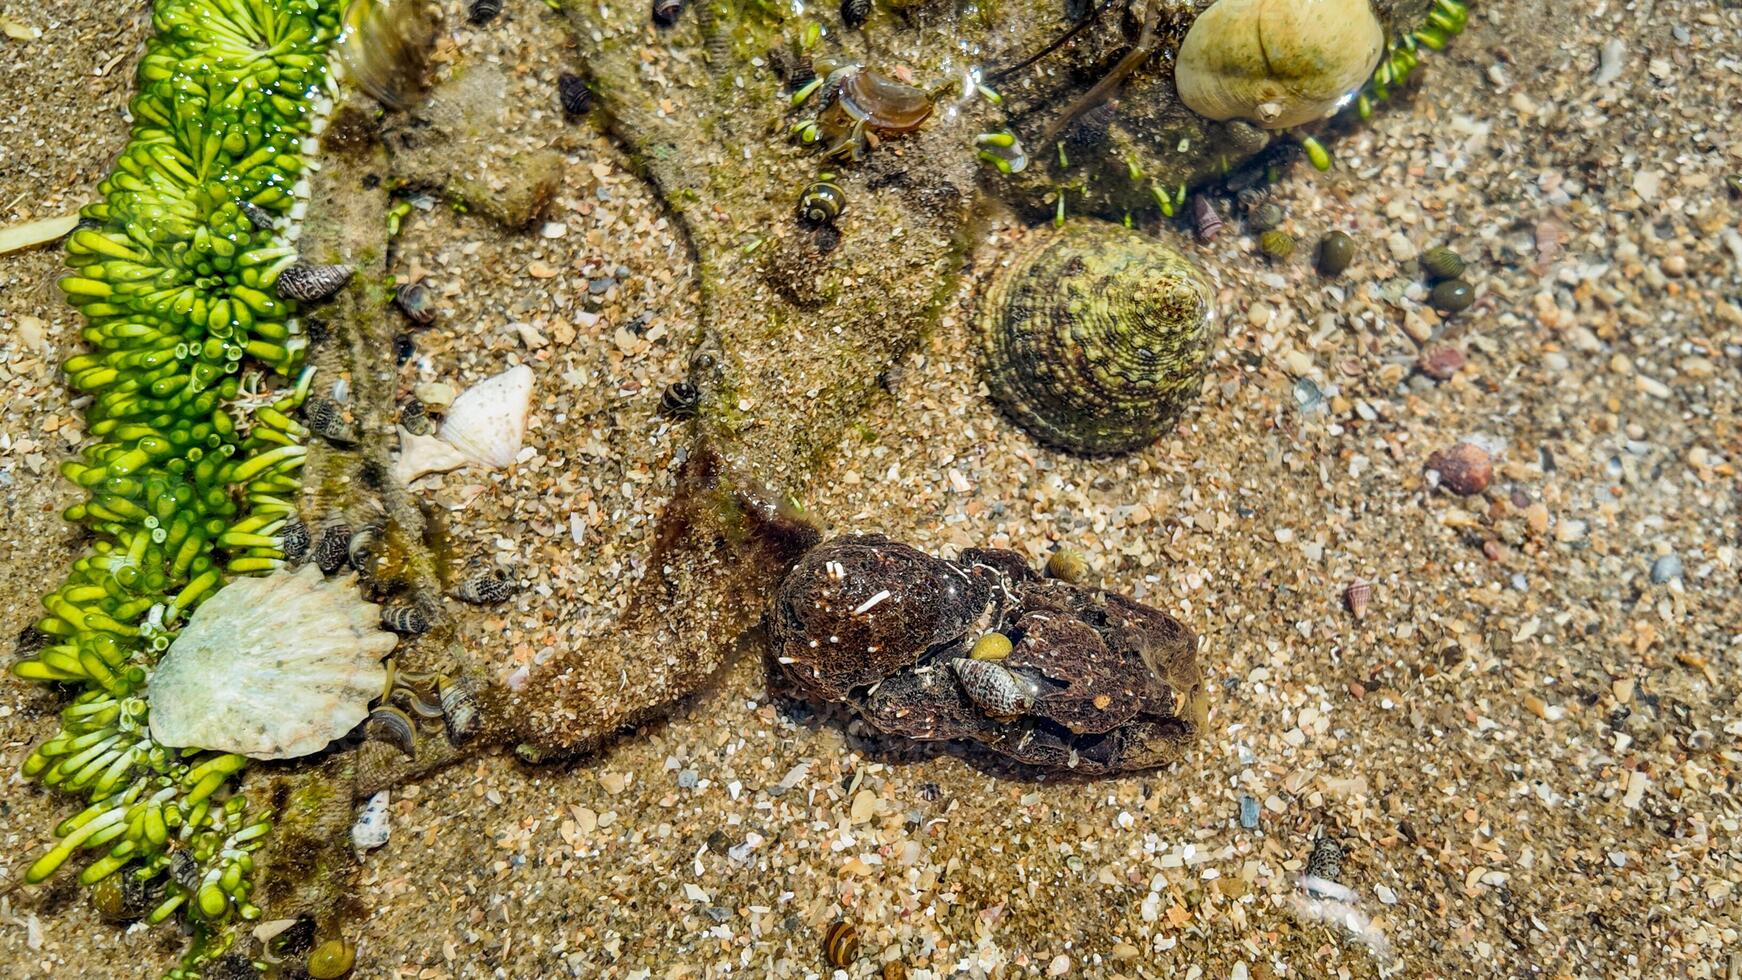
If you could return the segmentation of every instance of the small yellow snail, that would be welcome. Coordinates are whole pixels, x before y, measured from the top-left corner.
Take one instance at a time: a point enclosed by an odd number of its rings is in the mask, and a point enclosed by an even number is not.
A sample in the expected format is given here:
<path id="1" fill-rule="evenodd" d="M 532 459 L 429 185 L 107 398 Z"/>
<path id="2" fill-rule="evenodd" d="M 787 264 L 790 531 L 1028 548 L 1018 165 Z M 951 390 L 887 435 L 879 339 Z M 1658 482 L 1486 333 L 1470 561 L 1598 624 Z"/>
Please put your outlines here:
<path id="1" fill-rule="evenodd" d="M 1384 33 L 1367 0 L 1218 0 L 1194 21 L 1179 50 L 1176 65 L 1176 86 L 1182 102 L 1195 113 L 1217 120 L 1244 119 L 1273 130 L 1297 126 L 1326 117 L 1368 79 L 1384 48 Z"/>

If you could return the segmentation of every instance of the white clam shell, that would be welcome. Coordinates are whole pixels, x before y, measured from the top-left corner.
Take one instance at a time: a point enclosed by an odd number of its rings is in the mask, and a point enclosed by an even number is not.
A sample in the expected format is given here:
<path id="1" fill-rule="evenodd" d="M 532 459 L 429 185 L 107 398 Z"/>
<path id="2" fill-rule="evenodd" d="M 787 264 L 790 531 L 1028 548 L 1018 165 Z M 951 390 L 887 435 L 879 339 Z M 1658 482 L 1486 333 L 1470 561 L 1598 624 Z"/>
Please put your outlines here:
<path id="1" fill-rule="evenodd" d="M 467 389 L 454 400 L 439 431 L 439 436 L 471 462 L 491 468 L 505 468 L 514 462 L 522 447 L 530 406 L 534 375 L 527 365 L 519 365 Z"/>
<path id="2" fill-rule="evenodd" d="M 387 675 L 381 661 L 395 647 L 396 636 L 379 628 L 379 607 L 359 597 L 353 575 L 328 580 L 312 563 L 298 570 L 240 579 L 224 587 L 199 607 L 150 677 L 150 727 L 153 740 L 168 747 L 193 747 L 236 753 L 258 759 L 292 758 L 315 753 L 362 722 L 371 700 L 381 694 Z"/>
<path id="3" fill-rule="evenodd" d="M 1367 0 L 1218 0 L 1194 21 L 1178 52 L 1174 79 L 1181 101 L 1194 112 L 1214 120 L 1244 119 L 1270 129 L 1293 127 L 1328 117 L 1371 75 L 1384 48 L 1384 33 Z"/>

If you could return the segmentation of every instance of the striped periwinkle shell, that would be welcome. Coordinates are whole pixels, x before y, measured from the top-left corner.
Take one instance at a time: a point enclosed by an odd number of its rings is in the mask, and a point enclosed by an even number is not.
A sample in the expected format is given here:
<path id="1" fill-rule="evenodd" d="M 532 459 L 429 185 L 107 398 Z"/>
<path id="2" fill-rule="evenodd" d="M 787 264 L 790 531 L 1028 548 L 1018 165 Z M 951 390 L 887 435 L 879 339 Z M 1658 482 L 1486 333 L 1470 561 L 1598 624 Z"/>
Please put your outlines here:
<path id="1" fill-rule="evenodd" d="M 979 306 L 977 317 L 982 363 L 992 397 L 1011 418 L 1041 442 L 1076 453 L 1098 455 L 1134 450 L 1156 439 L 1197 394 L 1214 340 L 1213 289 L 1198 269 L 1178 252 L 1133 230 L 1104 222 L 1076 222 L 1023 252 L 995 276 Z"/>

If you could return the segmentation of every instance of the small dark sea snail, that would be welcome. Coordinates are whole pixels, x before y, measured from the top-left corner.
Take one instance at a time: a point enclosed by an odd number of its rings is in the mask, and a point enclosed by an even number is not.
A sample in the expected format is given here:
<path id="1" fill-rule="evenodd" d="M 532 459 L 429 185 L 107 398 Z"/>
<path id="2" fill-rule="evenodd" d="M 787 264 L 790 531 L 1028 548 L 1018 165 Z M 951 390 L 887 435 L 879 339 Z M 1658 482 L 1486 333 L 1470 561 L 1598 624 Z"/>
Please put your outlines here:
<path id="1" fill-rule="evenodd" d="M 491 568 L 470 576 L 461 582 L 454 592 L 455 597 L 470 604 L 481 605 L 502 603 L 513 597 L 518 590 L 506 571 L 499 568 Z"/>
<path id="2" fill-rule="evenodd" d="M 480 26 L 488 23 L 501 13 L 502 5 L 502 0 L 471 0 L 468 6 L 468 22 L 475 26 Z"/>
<path id="3" fill-rule="evenodd" d="M 352 267 L 342 264 L 320 265 L 296 264 L 284 269 L 279 275 L 275 287 L 277 293 L 282 298 L 303 302 L 318 302 L 335 294 L 347 284 L 353 274 Z"/>
<path id="4" fill-rule="evenodd" d="M 827 179 L 819 179 L 806 188 L 799 201 L 799 214 L 806 222 L 817 225 L 832 223 L 846 208 L 846 195 L 840 186 Z"/>
<path id="5" fill-rule="evenodd" d="M 399 287 L 395 294 L 395 303 L 404 314 L 417 326 L 426 326 L 433 322 L 435 316 L 434 297 L 428 287 L 421 282 L 407 284 Z"/>
<path id="6" fill-rule="evenodd" d="M 872 7 L 872 0 L 842 0 L 840 7 L 840 13 L 844 24 L 849 28 L 856 29 L 863 25 L 869 17 Z"/>
<path id="7" fill-rule="evenodd" d="M 352 533 L 350 525 L 341 520 L 329 523 L 323 526 L 315 541 L 312 553 L 312 557 L 322 574 L 332 575 L 345 565 L 349 558 L 349 543 Z"/>
<path id="8" fill-rule="evenodd" d="M 591 91 L 584 79 L 576 74 L 565 72 L 558 77 L 558 89 L 559 101 L 566 118 L 572 120 L 586 113 L 591 104 Z"/>
<path id="9" fill-rule="evenodd" d="M 291 515 L 279 530 L 280 550 L 284 556 L 284 560 L 291 564 L 298 564 L 307 556 L 312 542 L 308 527 L 297 515 Z"/>
<path id="10" fill-rule="evenodd" d="M 675 420 L 694 418 L 698 413 L 700 401 L 700 391 L 688 381 L 681 380 L 672 383 L 665 388 L 660 399 L 659 414 Z"/>

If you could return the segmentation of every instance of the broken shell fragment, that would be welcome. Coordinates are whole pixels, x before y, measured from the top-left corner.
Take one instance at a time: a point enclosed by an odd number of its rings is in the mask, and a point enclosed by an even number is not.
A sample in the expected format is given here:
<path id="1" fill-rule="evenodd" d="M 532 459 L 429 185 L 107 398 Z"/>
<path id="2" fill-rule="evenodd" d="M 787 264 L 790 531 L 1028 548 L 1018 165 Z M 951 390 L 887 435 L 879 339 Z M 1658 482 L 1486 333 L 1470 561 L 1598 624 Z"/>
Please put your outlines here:
<path id="1" fill-rule="evenodd" d="M 226 586 L 197 610 L 150 677 L 152 739 L 167 747 L 193 747 L 235 753 L 258 759 L 294 758 L 314 753 L 356 727 L 368 714 L 369 702 L 381 693 L 387 675 L 381 661 L 394 648 L 396 636 L 379 628 L 379 607 L 359 597 L 354 575 L 328 581 L 314 564 L 295 571 L 280 571 L 264 577 L 242 578 Z"/>
<path id="2" fill-rule="evenodd" d="M 530 367 L 519 365 L 467 389 L 457 397 L 449 408 L 438 435 L 469 461 L 491 468 L 505 468 L 514 462 L 522 447 L 530 406 L 534 375 Z"/>

